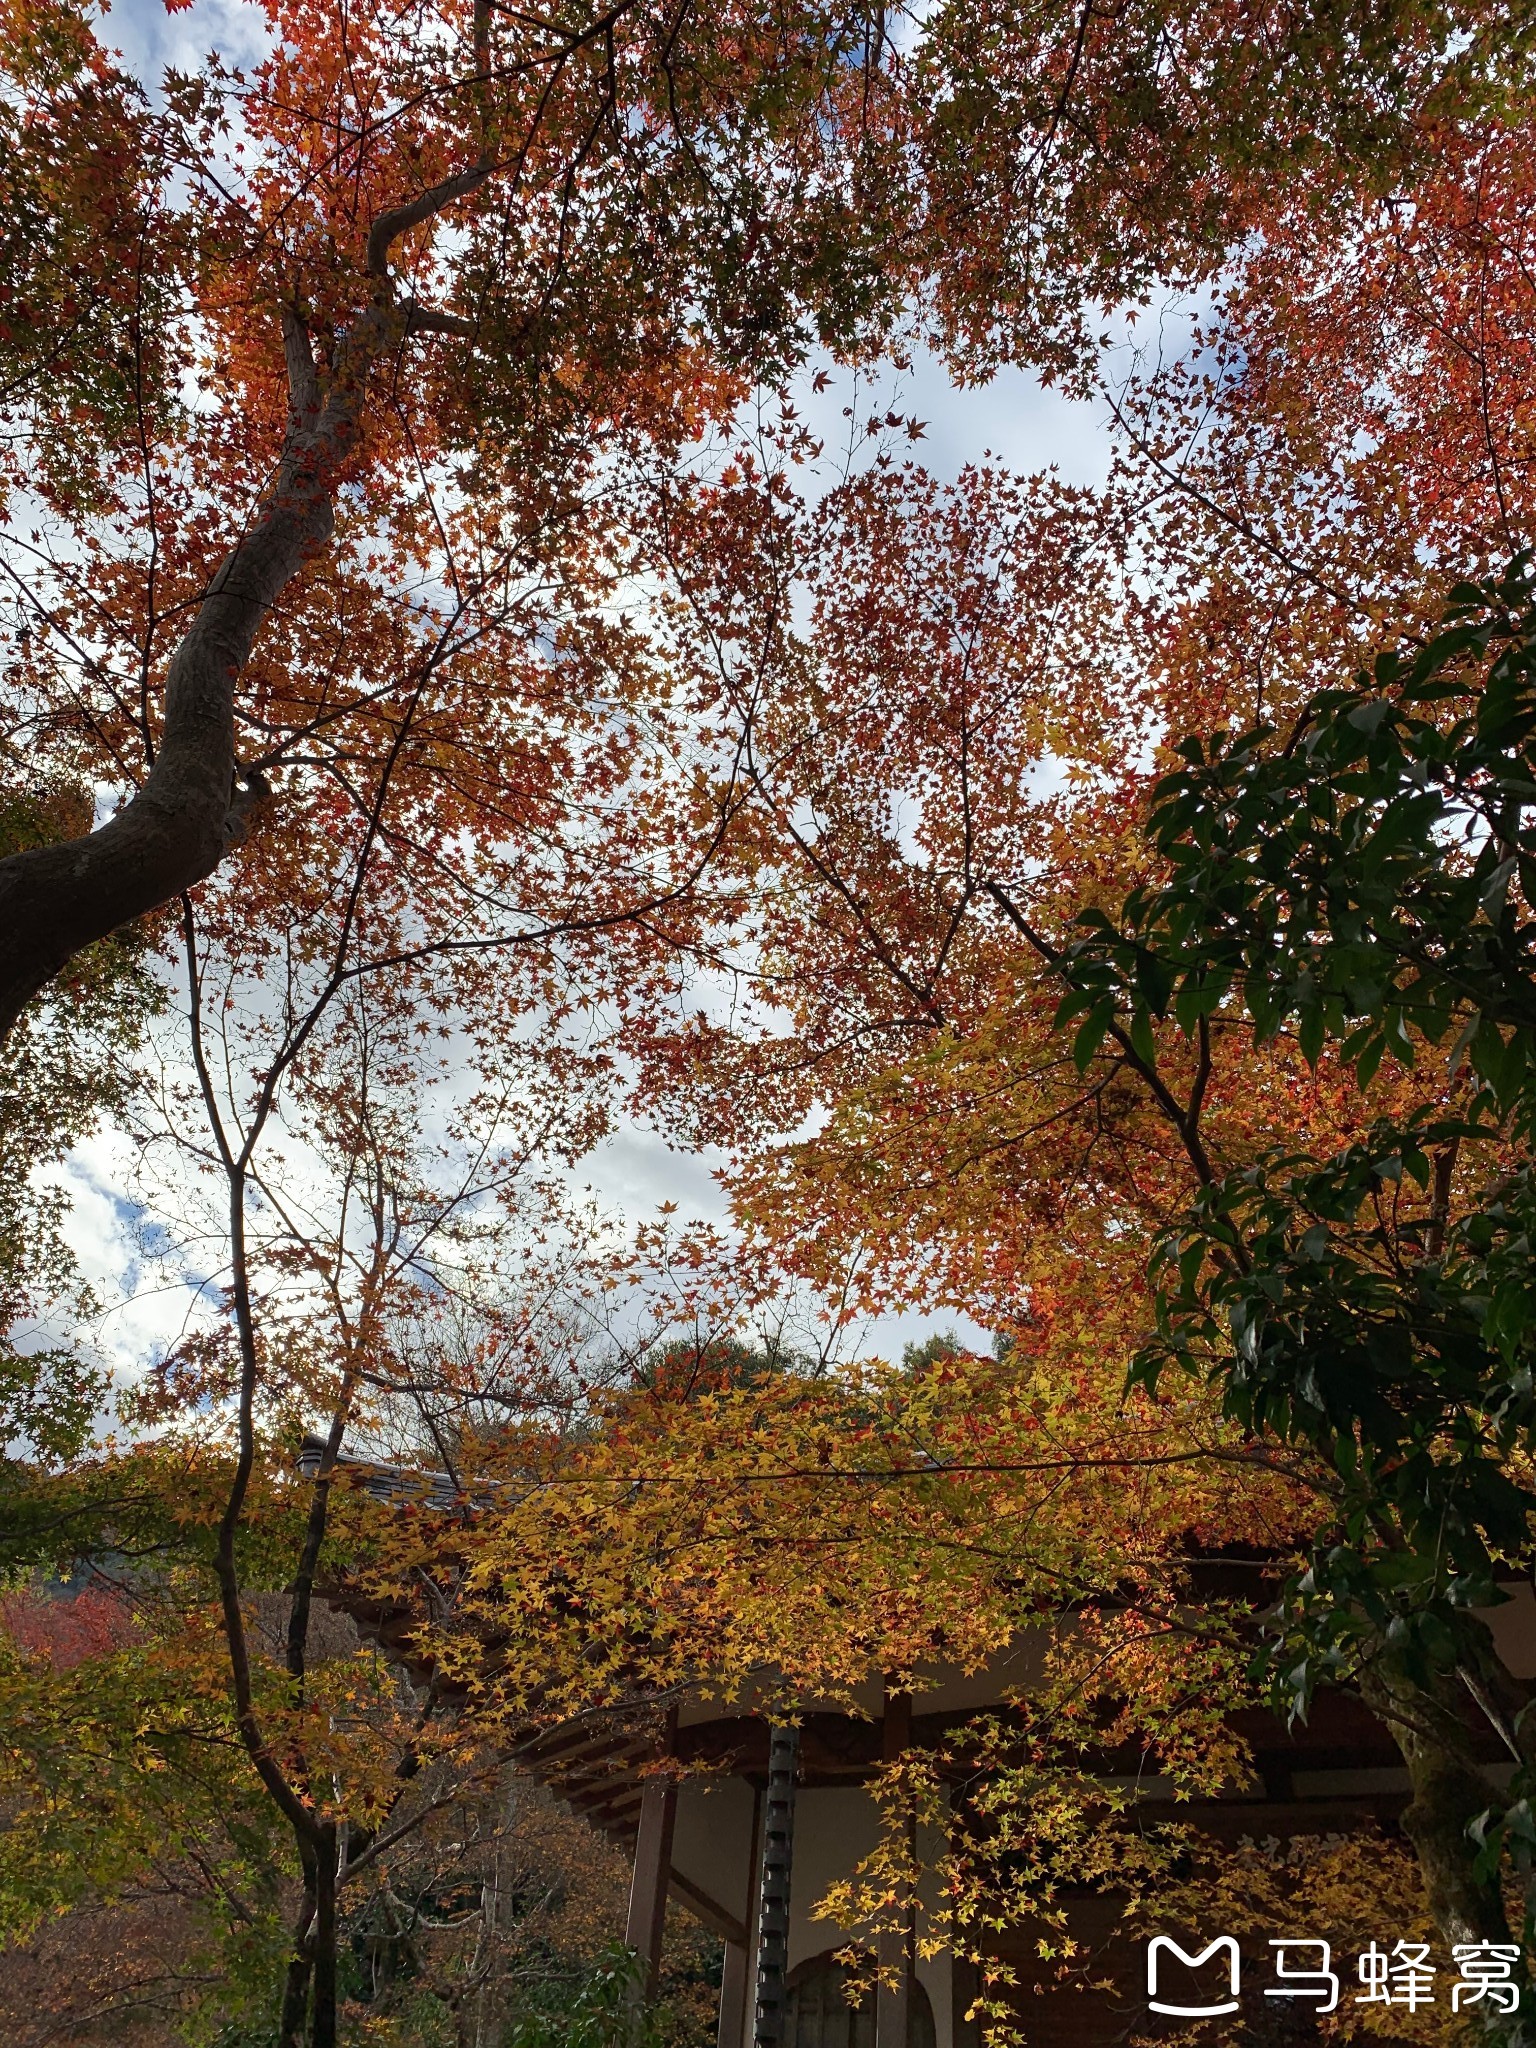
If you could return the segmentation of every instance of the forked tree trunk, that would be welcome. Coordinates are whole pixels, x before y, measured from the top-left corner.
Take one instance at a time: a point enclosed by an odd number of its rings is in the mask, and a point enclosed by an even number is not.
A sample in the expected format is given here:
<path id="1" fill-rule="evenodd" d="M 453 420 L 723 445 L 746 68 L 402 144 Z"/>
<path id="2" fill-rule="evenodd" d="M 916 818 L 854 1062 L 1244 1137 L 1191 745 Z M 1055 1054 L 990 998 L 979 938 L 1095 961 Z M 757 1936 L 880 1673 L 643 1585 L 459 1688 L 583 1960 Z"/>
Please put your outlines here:
<path id="1" fill-rule="evenodd" d="M 0 861 L 0 1039 L 9 1032 L 26 1004 L 85 947 L 169 901 L 210 874 L 240 833 L 243 809 L 262 788 L 237 789 L 234 744 L 234 686 L 268 610 L 308 557 L 327 542 L 333 525 L 329 490 L 314 477 L 300 474 L 278 492 L 256 529 L 228 555 L 169 667 L 162 744 L 141 790 L 107 824 L 83 838 L 20 851 Z"/>
<path id="2" fill-rule="evenodd" d="M 235 686 L 269 611 L 303 566 L 330 541 L 334 526 L 333 493 L 355 441 L 364 380 L 374 355 L 402 331 L 401 317 L 383 299 L 358 319 L 328 393 L 320 393 L 307 337 L 291 315 L 284 320 L 293 402 L 290 428 L 271 491 L 250 527 L 225 556 L 168 666 L 163 727 L 149 774 L 134 797 L 103 827 L 81 838 L 21 851 L 0 860 L 0 1043 L 31 999 L 85 947 L 169 901 L 210 874 L 242 831 L 244 813 L 266 787 L 259 776 L 236 778 Z"/>
<path id="3" fill-rule="evenodd" d="M 1498 1791 L 1478 1764 L 1449 1678 L 1432 1692 L 1381 1661 L 1362 1674 L 1360 1688 L 1366 1702 L 1391 1731 L 1407 1767 L 1412 1795 L 1400 1823 L 1416 1851 L 1433 1920 L 1448 1944 L 1511 1939 L 1498 1876 L 1480 1877 L 1476 1868 L 1480 1851 L 1467 1830 L 1479 1813 L 1498 1804 Z"/>

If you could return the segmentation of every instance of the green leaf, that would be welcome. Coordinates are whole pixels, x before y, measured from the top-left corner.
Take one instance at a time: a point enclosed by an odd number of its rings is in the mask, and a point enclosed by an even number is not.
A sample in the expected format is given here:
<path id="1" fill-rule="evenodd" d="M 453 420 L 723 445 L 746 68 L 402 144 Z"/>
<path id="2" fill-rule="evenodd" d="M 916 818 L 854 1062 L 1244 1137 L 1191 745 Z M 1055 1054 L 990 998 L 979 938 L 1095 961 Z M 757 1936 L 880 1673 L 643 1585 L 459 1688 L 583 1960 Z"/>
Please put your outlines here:
<path id="1" fill-rule="evenodd" d="M 1074 1037 L 1072 1049 L 1073 1060 L 1079 1074 L 1084 1074 L 1101 1047 L 1114 1019 L 1114 1005 L 1112 1000 L 1101 1000 L 1095 1003 Z"/>
<path id="2" fill-rule="evenodd" d="M 1298 1041 L 1302 1054 L 1311 1068 L 1316 1069 L 1321 1053 L 1325 1035 L 1325 1022 L 1321 1005 L 1312 1004 L 1301 1013 L 1298 1029 Z"/>
<path id="3" fill-rule="evenodd" d="M 1150 1017 L 1144 1008 L 1138 1007 L 1132 1015 L 1130 1026 L 1130 1036 L 1133 1049 L 1147 1068 L 1153 1068 L 1156 1064 L 1156 1049 Z"/>

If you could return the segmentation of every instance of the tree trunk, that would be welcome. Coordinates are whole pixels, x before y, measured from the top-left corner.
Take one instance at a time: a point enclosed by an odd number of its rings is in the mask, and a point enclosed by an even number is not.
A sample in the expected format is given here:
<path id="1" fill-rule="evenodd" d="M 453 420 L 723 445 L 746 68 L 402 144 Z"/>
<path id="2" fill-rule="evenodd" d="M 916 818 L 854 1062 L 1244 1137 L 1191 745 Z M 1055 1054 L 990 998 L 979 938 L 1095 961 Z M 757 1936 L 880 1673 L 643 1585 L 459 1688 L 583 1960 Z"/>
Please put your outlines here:
<path id="1" fill-rule="evenodd" d="M 137 794 L 106 825 L 82 838 L 21 851 L 0 860 L 0 1043 L 27 1004 L 82 948 L 178 896 L 210 874 L 243 830 L 244 814 L 266 786 L 258 774 L 237 787 L 234 708 L 236 683 L 268 612 L 307 560 L 323 549 L 333 535 L 333 492 L 355 443 L 364 379 L 379 349 L 403 335 L 403 318 L 383 297 L 356 320 L 329 390 L 322 400 L 307 336 L 290 315 L 283 321 L 294 409 L 271 493 L 254 522 L 219 566 L 167 670 L 163 727 L 152 766 Z"/>
<path id="2" fill-rule="evenodd" d="M 337 2024 L 337 1837 L 334 1825 L 321 1829 L 317 1853 L 315 1926 L 312 1945 L 313 1961 L 313 1995 L 310 2048 L 335 2048 Z"/>
<path id="3" fill-rule="evenodd" d="M 1447 1943 L 1510 1940 L 1498 1877 L 1480 1879 L 1475 1871 L 1479 1851 L 1466 1830 L 1479 1813 L 1500 1803 L 1498 1792 L 1476 1763 L 1469 1736 L 1459 1714 L 1460 1701 L 1447 1679 L 1432 1693 L 1382 1661 L 1363 1672 L 1360 1689 L 1367 1703 L 1389 1727 L 1409 1773 L 1412 1796 L 1401 1823 L 1417 1854 L 1433 1919 Z"/>
<path id="4" fill-rule="evenodd" d="M 496 1960 L 500 1931 L 503 1869 L 506 1846 L 515 1820 L 518 1798 L 518 1781 L 515 1771 L 509 1770 L 507 1795 L 497 1832 L 491 1868 L 483 1884 L 481 1920 L 470 1976 L 475 1988 L 473 2048 L 490 2048 L 492 2002 L 490 1981 Z"/>
<path id="5" fill-rule="evenodd" d="M 286 1972 L 279 2027 L 279 2048 L 302 2048 L 312 1965 L 310 1946 L 314 1914 L 314 1899 L 307 1894 L 294 1934 L 293 1953 Z"/>

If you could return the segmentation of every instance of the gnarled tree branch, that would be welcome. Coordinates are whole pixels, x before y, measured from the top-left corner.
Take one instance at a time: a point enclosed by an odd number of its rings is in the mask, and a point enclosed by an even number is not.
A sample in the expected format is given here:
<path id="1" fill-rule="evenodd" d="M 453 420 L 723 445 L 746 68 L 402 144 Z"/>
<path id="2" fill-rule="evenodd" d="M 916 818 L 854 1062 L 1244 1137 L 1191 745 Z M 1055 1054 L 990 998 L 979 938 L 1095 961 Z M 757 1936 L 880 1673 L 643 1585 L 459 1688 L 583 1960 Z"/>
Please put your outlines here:
<path id="1" fill-rule="evenodd" d="M 84 947 L 176 897 L 208 876 L 245 832 L 252 806 L 270 793 L 260 773 L 242 771 L 235 757 L 235 687 L 267 615 L 288 585 L 332 539 L 335 492 L 353 452 L 368 377 L 375 363 L 413 332 L 473 335 L 471 324 L 424 308 L 396 305 L 388 280 L 388 249 L 399 236 L 486 181 L 492 166 L 483 161 L 378 218 L 368 237 L 369 264 L 380 272 L 373 302 L 357 316 L 338 348 L 330 377 L 323 383 L 301 312 L 286 303 L 280 313 L 290 399 L 289 427 L 272 486 L 255 518 L 219 565 L 168 668 L 163 727 L 153 765 L 138 792 L 102 827 L 78 839 L 27 849 L 0 860 L 0 1042 L 27 1004 Z"/>

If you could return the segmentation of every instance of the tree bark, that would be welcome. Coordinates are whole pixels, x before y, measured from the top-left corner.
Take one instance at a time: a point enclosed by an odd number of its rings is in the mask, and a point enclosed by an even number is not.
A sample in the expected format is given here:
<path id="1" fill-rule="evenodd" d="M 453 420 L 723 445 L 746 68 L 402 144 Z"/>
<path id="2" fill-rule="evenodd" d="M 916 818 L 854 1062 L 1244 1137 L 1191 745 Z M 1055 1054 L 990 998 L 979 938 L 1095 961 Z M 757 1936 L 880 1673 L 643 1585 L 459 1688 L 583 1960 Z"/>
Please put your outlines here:
<path id="1" fill-rule="evenodd" d="M 279 2048 L 303 2048 L 304 2024 L 309 2002 L 309 1988 L 312 1966 L 310 1946 L 314 1907 L 313 1896 L 307 1896 L 295 1929 L 293 1951 L 285 1977 L 279 2027 Z"/>
<path id="2" fill-rule="evenodd" d="M 382 349 L 403 338 L 407 318 L 382 296 L 356 320 L 323 398 L 305 333 L 291 314 L 284 319 L 292 404 L 289 430 L 272 489 L 250 528 L 225 556 L 168 666 L 163 726 L 151 768 L 139 791 L 110 821 L 85 837 L 21 851 L 0 860 L 0 1043 L 25 1007 L 81 949 L 167 902 L 211 873 L 243 831 L 245 813 L 266 788 L 259 775 L 239 776 L 235 753 L 235 686 L 270 609 L 306 562 L 327 545 L 334 529 L 333 497 L 343 466 L 354 448 L 365 376 Z"/>
<path id="3" fill-rule="evenodd" d="M 335 2048 L 337 2020 L 337 1834 L 334 1825 L 320 1829 L 316 1874 L 316 1909 L 313 1942 L 313 1991 L 311 2048 Z"/>
<path id="4" fill-rule="evenodd" d="M 1479 1812 L 1498 1804 L 1498 1793 L 1478 1765 L 1458 1709 L 1460 1704 L 1446 1681 L 1445 1694 L 1431 1693 L 1381 1661 L 1361 1674 L 1361 1693 L 1390 1730 L 1407 1766 L 1413 1796 L 1400 1821 L 1418 1856 L 1432 1917 L 1447 1943 L 1510 1940 L 1498 1878 L 1480 1879 L 1475 1871 L 1479 1850 L 1466 1831 Z"/>

